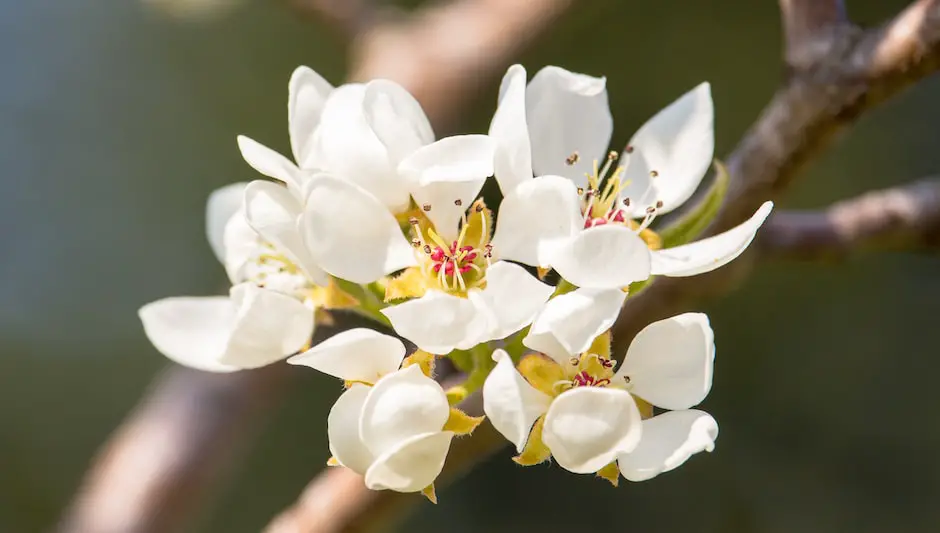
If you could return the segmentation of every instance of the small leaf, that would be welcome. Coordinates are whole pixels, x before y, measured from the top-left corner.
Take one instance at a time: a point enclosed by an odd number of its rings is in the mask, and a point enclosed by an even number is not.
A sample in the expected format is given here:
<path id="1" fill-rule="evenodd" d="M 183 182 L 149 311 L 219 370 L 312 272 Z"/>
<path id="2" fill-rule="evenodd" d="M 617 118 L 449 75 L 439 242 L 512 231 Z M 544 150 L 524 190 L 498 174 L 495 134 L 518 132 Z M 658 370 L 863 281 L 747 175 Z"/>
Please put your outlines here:
<path id="1" fill-rule="evenodd" d="M 555 388 L 555 384 L 565 379 L 565 374 L 564 370 L 557 362 L 550 358 L 538 353 L 532 353 L 522 357 L 518 365 L 518 371 L 533 387 L 542 392 L 551 396 L 555 396 L 558 392 Z"/>
<path id="2" fill-rule="evenodd" d="M 429 377 L 433 377 L 435 365 L 436 356 L 434 355 L 419 349 L 409 356 L 405 358 L 402 364 L 402 368 L 418 364 L 422 372 Z"/>
<path id="3" fill-rule="evenodd" d="M 346 290 L 342 288 L 340 284 L 335 277 L 330 277 L 329 283 L 325 286 L 318 286 L 313 288 L 310 292 L 310 297 L 316 308 L 331 309 L 348 309 L 360 306 L 360 301 Z"/>
<path id="4" fill-rule="evenodd" d="M 385 302 L 409 298 L 418 298 L 424 295 L 427 289 L 426 279 L 419 267 L 411 267 L 406 269 L 398 276 L 389 280 L 385 289 Z"/>
<path id="5" fill-rule="evenodd" d="M 620 472 L 616 461 L 610 463 L 596 472 L 596 475 L 610 482 L 614 487 L 618 487 Z"/>
<path id="6" fill-rule="evenodd" d="M 435 488 L 433 483 L 425 487 L 420 493 L 425 496 L 432 504 L 437 504 L 437 500 Z"/>
<path id="7" fill-rule="evenodd" d="M 660 232 L 663 248 L 670 248 L 691 242 L 699 236 L 715 217 L 723 202 L 729 186 L 730 178 L 726 166 L 716 159 L 714 165 L 716 174 L 713 184 L 705 197 L 691 210 L 670 226 Z"/>
<path id="8" fill-rule="evenodd" d="M 611 359 L 610 355 L 611 347 L 611 334 L 609 330 L 594 339 L 587 351 L 588 353 L 592 353 L 606 359 Z"/>
<path id="9" fill-rule="evenodd" d="M 544 416 L 542 416 L 534 424 L 522 453 L 513 457 L 513 461 L 522 466 L 532 466 L 547 461 L 551 456 L 551 452 L 542 439 L 542 431 L 544 424 Z"/>
<path id="10" fill-rule="evenodd" d="M 443 427 L 443 431 L 451 431 L 457 435 L 469 435 L 482 423 L 485 418 L 484 416 L 476 417 L 472 417 L 459 409 L 451 407 L 448 419 Z"/>

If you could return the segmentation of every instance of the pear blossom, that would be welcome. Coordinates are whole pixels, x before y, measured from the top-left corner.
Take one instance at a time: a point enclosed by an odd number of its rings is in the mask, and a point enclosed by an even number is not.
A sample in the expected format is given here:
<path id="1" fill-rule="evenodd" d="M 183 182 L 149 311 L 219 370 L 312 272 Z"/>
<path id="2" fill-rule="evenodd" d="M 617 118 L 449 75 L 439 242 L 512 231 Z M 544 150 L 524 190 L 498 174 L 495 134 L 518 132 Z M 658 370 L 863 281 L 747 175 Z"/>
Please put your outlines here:
<path id="1" fill-rule="evenodd" d="M 336 277 L 358 283 L 371 283 L 395 271 L 417 264 L 401 227 L 420 206 L 446 239 L 456 238 L 457 221 L 475 198 L 487 177 L 493 174 L 494 142 L 484 135 L 464 135 L 435 140 L 432 128 L 420 105 L 408 91 L 396 83 L 381 79 L 343 85 L 335 88 L 311 70 L 301 66 L 292 76 L 289 86 L 289 123 L 292 149 L 296 163 L 244 136 L 238 138 L 243 156 L 250 165 L 263 174 L 284 182 L 290 194 L 270 195 L 268 199 L 277 201 L 281 217 L 267 220 L 267 224 L 256 223 L 249 205 L 249 220 L 269 240 L 283 242 L 303 264 L 305 257 Z M 272 236 L 260 224 L 279 234 Z"/>
<path id="2" fill-rule="evenodd" d="M 445 354 L 455 349 L 465 350 L 487 341 L 504 338 L 522 329 L 530 323 L 554 291 L 553 287 L 538 280 L 521 266 L 505 261 L 490 262 L 491 248 L 489 244 L 492 216 L 482 201 L 477 201 L 458 223 L 448 219 L 441 224 L 431 224 L 429 219 L 411 218 L 413 245 L 418 264 L 392 279 L 386 288 L 387 299 L 392 300 L 409 297 L 414 299 L 385 308 L 382 312 L 390 321 L 395 331 L 425 351 L 436 354 Z M 457 237 L 449 243 L 438 231 L 446 235 L 457 233 Z"/>
<path id="3" fill-rule="evenodd" d="M 471 417 L 449 405 L 445 392 L 430 376 L 430 367 L 415 359 L 418 354 L 405 358 L 406 348 L 399 339 L 364 328 L 358 328 L 341 332 L 311 349 L 287 360 L 291 364 L 307 366 L 345 381 L 348 387 L 332 407 L 328 419 L 329 448 L 333 456 L 331 463 L 346 467 L 363 476 L 367 487 L 374 490 L 392 490 L 402 492 L 424 491 L 433 500 L 433 483 L 442 470 L 453 436 L 471 432 L 483 419 Z"/>
<path id="4" fill-rule="evenodd" d="M 744 251 L 773 207 L 768 201 L 748 220 L 723 234 L 662 251 L 660 238 L 648 228 L 658 215 L 671 212 L 691 197 L 711 163 L 714 149 L 713 108 L 709 83 L 700 84 L 648 120 L 631 139 L 623 156 L 607 151 L 613 128 L 604 79 L 571 72 L 555 66 L 544 67 L 526 86 L 526 70 L 520 65 L 511 66 L 502 80 L 498 106 L 488 134 L 498 142 L 494 172 L 504 196 L 493 242 L 496 256 L 543 268 L 553 267 L 563 278 L 578 286 L 597 288 L 623 287 L 652 275 L 691 276 L 713 270 L 733 260 Z"/>
<path id="5" fill-rule="evenodd" d="M 147 304 L 138 310 L 145 332 L 158 351 L 177 363 L 205 371 L 225 372 L 258 367 L 270 364 L 298 351 L 310 341 L 314 328 L 314 308 L 320 290 L 299 267 L 270 243 L 263 240 L 248 224 L 241 203 L 247 184 L 237 183 L 214 191 L 207 203 L 207 237 L 214 252 L 224 266 L 233 285 L 228 296 L 188 297 L 170 297 Z"/>
<path id="6" fill-rule="evenodd" d="M 516 370 L 510 357 L 500 349 L 492 355 L 497 364 L 483 385 L 484 411 L 495 428 L 514 444 L 519 455 L 514 460 L 523 465 L 537 464 L 551 457 L 562 467 L 574 473 L 596 473 L 616 484 L 618 472 L 631 481 L 645 480 L 677 467 L 698 451 L 712 451 L 718 430 L 716 421 L 704 411 L 691 409 L 705 398 L 711 388 L 714 353 L 713 333 L 704 314 L 688 313 L 653 323 L 642 330 L 634 339 L 623 358 L 621 368 L 615 371 L 616 361 L 610 357 L 610 333 L 595 334 L 614 322 L 616 299 L 606 293 L 553 298 L 533 325 L 532 332 L 523 343 L 541 352 L 523 356 Z M 595 311 L 578 301 L 589 296 L 598 297 L 604 310 Z M 652 417 L 652 406 L 671 410 Z"/>

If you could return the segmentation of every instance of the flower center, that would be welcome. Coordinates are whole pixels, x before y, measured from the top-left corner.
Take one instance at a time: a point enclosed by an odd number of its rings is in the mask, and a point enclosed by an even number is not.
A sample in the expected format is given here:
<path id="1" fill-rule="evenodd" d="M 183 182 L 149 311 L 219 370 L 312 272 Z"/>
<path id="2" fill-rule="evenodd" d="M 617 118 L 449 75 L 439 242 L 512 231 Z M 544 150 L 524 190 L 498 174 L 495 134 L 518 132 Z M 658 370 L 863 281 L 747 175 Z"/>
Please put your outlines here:
<path id="1" fill-rule="evenodd" d="M 260 287 L 275 290 L 295 297 L 301 300 L 306 299 L 315 286 L 295 263 L 283 254 L 278 252 L 272 244 L 260 241 L 258 247 L 245 263 L 242 268 L 240 277 L 245 281 L 251 282 Z"/>
<path id="2" fill-rule="evenodd" d="M 661 239 L 649 227 L 663 206 L 663 202 L 658 200 L 646 208 L 645 215 L 639 222 L 632 220 L 624 208 L 631 206 L 631 198 L 622 196 L 623 189 L 630 183 L 622 181 L 621 177 L 626 167 L 625 164 L 614 167 L 614 162 L 621 158 L 616 151 L 610 151 L 603 167 L 599 167 L 598 161 L 594 161 L 592 173 L 587 174 L 587 188 L 579 188 L 578 193 L 581 198 L 581 211 L 584 218 L 583 228 L 587 229 L 608 224 L 619 224 L 632 228 L 653 249 L 661 248 Z M 579 160 L 576 152 L 565 161 L 571 166 Z M 654 170 L 650 172 L 651 179 L 658 177 L 658 172 Z M 632 153 L 632 147 L 627 147 L 627 154 Z"/>
<path id="3" fill-rule="evenodd" d="M 572 357 L 563 367 L 566 378 L 556 383 L 555 388 L 562 391 L 577 387 L 606 387 L 611 385 L 614 374 L 615 361 L 595 354 L 586 352 L 576 357 Z"/>
<path id="4" fill-rule="evenodd" d="M 488 220 L 489 216 L 480 200 L 471 207 L 469 214 L 464 212 L 458 237 L 449 243 L 432 228 L 422 229 L 422 221 L 415 216 L 409 220 L 414 232 L 412 244 L 418 253 L 422 271 L 430 283 L 440 290 L 465 296 L 467 291 L 472 288 L 482 288 L 485 284 L 485 272 L 489 265 L 493 247 L 488 243 L 489 235 Z"/>

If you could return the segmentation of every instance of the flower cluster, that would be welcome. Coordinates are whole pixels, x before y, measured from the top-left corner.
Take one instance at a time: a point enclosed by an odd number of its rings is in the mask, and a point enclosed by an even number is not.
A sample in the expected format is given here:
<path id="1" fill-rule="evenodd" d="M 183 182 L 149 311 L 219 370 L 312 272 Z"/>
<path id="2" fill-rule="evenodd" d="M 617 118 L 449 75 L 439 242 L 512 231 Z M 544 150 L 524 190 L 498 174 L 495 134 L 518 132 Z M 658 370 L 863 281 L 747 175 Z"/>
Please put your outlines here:
<path id="1" fill-rule="evenodd" d="M 210 195 L 207 207 L 207 238 L 233 284 L 229 296 L 167 298 L 145 305 L 139 312 L 146 334 L 161 353 L 181 364 L 206 371 L 227 372 L 259 367 L 284 360 L 342 379 L 345 387 L 326 420 L 333 464 L 361 473 L 369 489 L 420 492 L 434 500 L 434 482 L 442 470 L 453 438 L 470 434 L 484 419 L 462 412 L 455 404 L 479 389 L 488 421 L 517 448 L 516 463 L 530 466 L 550 459 L 571 472 L 596 474 L 616 484 L 620 476 L 640 482 L 677 467 L 697 452 L 712 451 L 719 427 L 710 414 L 694 409 L 710 392 L 715 348 L 708 317 L 692 312 L 650 324 L 633 339 L 625 353 L 611 353 L 611 330 L 626 300 L 656 276 L 695 276 L 729 263 L 746 249 L 773 206 L 767 201 L 749 220 L 724 233 L 695 241 L 720 204 L 725 176 L 719 174 L 706 197 L 661 228 L 657 217 L 676 210 L 692 196 L 713 162 L 713 104 L 708 83 L 697 86 L 643 124 L 620 154 L 608 151 L 613 129 L 605 80 L 548 66 L 529 80 L 522 65 L 507 70 L 488 133 L 437 138 L 420 105 L 405 89 L 387 79 L 333 86 L 309 68 L 299 67 L 289 81 L 288 116 L 292 160 L 242 135 L 237 142 L 245 161 L 267 179 L 227 186 Z M 331 325 L 334 312 L 355 312 L 395 331 L 396 337 L 361 328 L 342 331 L 312 346 L 315 324 Z M 467 379 L 445 390 L 434 374 L 436 359 L 450 357 Z M 488 206 L 481 195 L 492 177 L 500 195 L 497 210 Z M 417 347 L 411 355 L 399 337 Z"/>

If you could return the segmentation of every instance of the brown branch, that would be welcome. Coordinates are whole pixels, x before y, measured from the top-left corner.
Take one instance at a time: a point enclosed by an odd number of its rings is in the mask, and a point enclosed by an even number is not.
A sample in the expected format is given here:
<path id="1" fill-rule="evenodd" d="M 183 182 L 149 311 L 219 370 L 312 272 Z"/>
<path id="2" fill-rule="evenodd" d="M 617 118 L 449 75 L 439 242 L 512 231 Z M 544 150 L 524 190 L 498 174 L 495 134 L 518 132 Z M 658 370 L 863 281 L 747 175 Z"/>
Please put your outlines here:
<path id="1" fill-rule="evenodd" d="M 795 69 L 804 68 L 829 52 L 828 48 L 831 44 L 833 35 L 847 26 L 848 22 L 843 0 L 780 0 L 780 6 L 784 37 L 784 55 L 787 65 Z"/>
<path id="2" fill-rule="evenodd" d="M 295 504 L 280 515 L 266 528 L 266 533 L 328 533 L 381 531 L 405 514 L 415 505 L 430 505 L 422 496 L 415 494 L 405 494 L 388 491 L 377 492 L 365 489 L 362 477 L 343 467 L 332 467 L 320 474 L 309 484 Z M 483 424 L 469 437 L 455 439 L 448 454 L 444 470 L 436 483 L 439 488 L 450 483 L 468 470 L 503 447 L 507 443 L 490 424 Z M 461 408 L 475 416 L 482 415 L 482 398 L 476 393 L 461 404 Z"/>
<path id="3" fill-rule="evenodd" d="M 326 27 L 343 37 L 349 39 L 361 34 L 378 21 L 382 13 L 380 8 L 376 6 L 377 0 L 288 0 L 292 7 L 300 13 L 314 17 L 322 21 Z"/>
<path id="4" fill-rule="evenodd" d="M 829 41 L 824 47 L 829 53 L 815 57 L 811 63 L 796 66 L 757 120 L 725 160 L 732 180 L 723 207 L 705 234 L 714 234 L 728 229 L 748 218 L 764 200 L 777 198 L 811 159 L 832 142 L 836 135 L 853 123 L 861 114 L 937 70 L 940 65 L 940 0 L 918 0 L 881 27 L 863 31 L 846 22 L 833 28 L 833 17 L 827 16 L 821 30 Z M 636 332 L 650 322 L 692 309 L 704 299 L 726 293 L 749 273 L 760 253 L 755 249 L 717 271 L 690 279 L 661 278 L 628 302 L 614 327 L 616 347 L 624 350 Z M 782 15 L 793 24 L 814 18 L 794 11 L 808 8 L 811 2 L 785 1 L 781 2 Z M 794 29 L 787 38 L 805 38 L 805 30 Z M 814 27 L 804 22 L 802 28 Z"/>
<path id="5" fill-rule="evenodd" d="M 288 379 L 288 369 L 279 365 L 258 371 L 226 375 L 213 374 L 177 367 L 167 370 L 152 384 L 152 390 L 102 449 L 85 479 L 77 497 L 57 528 L 59 533 L 155 533 L 179 530 L 188 517 L 202 504 L 206 493 L 237 456 L 251 429 L 257 426 L 262 414 L 275 403 Z"/>
<path id="6" fill-rule="evenodd" d="M 933 178 L 894 188 L 867 193 L 859 197 L 839 202 L 822 211 L 782 211 L 773 215 L 762 230 L 758 241 L 763 252 L 769 255 L 803 259 L 836 257 L 857 249 L 939 249 L 940 245 L 940 180 Z"/>
<path id="7" fill-rule="evenodd" d="M 438 131 L 447 131 L 465 110 L 468 101 L 504 70 L 515 57 L 548 29 L 572 5 L 572 0 L 452 0 L 431 5 L 412 16 L 377 25 L 354 41 L 352 79 L 365 79 L 381 77 L 395 80 L 409 89 L 421 103 Z"/>

